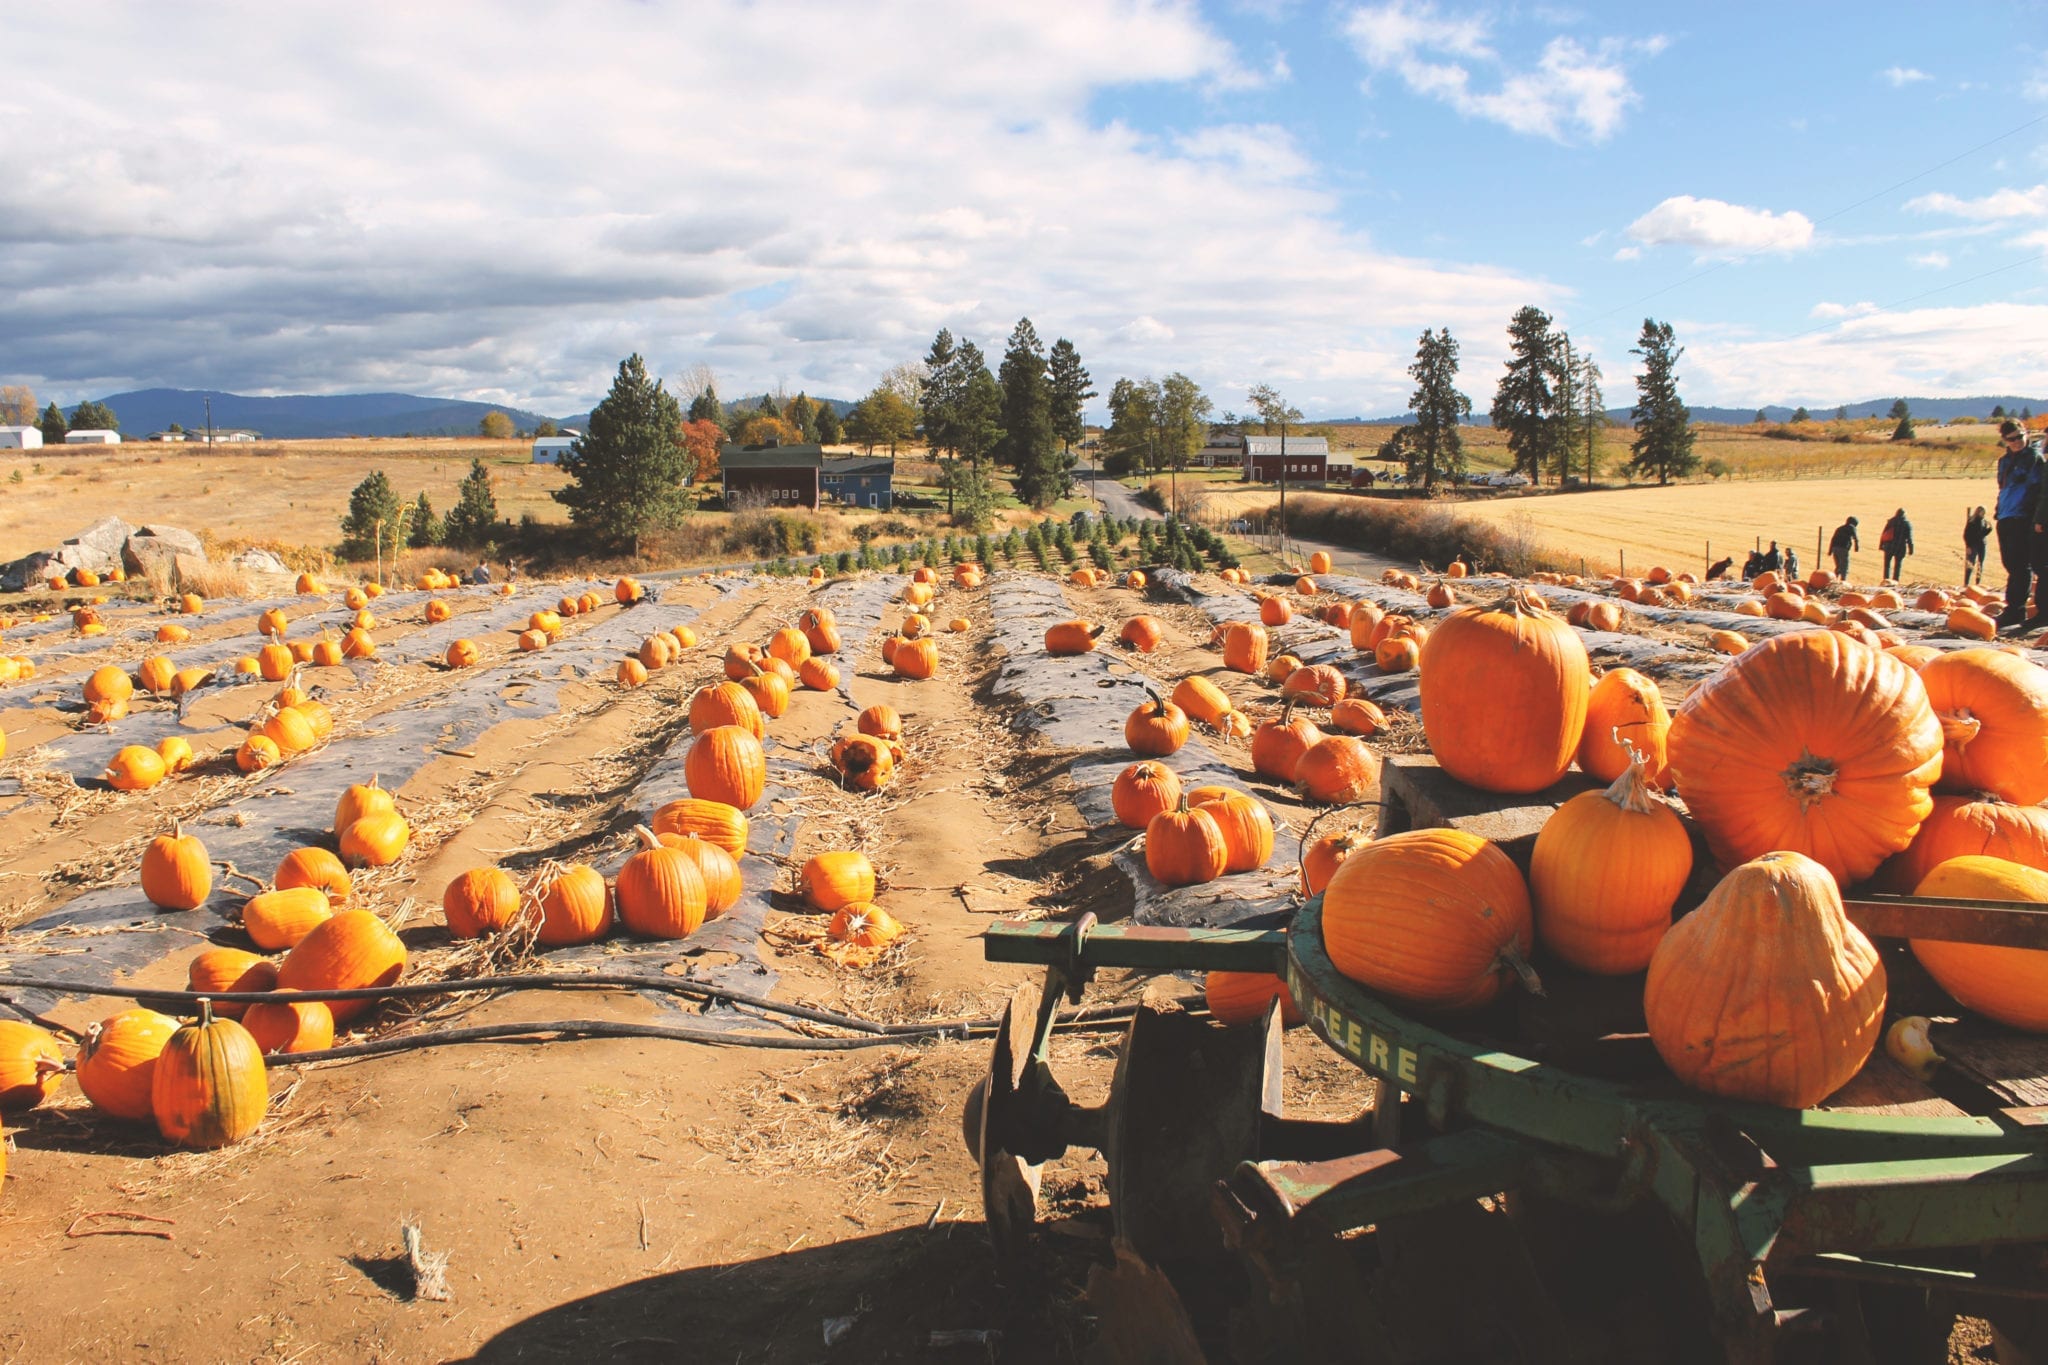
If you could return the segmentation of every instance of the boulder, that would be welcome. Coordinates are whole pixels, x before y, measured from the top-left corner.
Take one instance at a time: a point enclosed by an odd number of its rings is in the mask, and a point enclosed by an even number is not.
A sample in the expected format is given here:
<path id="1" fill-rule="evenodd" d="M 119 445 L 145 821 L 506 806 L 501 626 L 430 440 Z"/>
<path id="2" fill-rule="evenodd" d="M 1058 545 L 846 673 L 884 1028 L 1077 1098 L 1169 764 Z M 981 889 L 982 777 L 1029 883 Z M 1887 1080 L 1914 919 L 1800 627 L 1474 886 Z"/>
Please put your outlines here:
<path id="1" fill-rule="evenodd" d="M 195 583 L 213 567 L 210 561 L 201 556 L 176 553 L 170 561 L 171 582 L 174 590 L 182 592 Z"/>
<path id="2" fill-rule="evenodd" d="M 274 552 L 252 547 L 235 556 L 232 563 L 246 570 L 259 573 L 292 574 L 292 570 Z"/>
<path id="3" fill-rule="evenodd" d="M 109 570 L 122 563 L 122 553 L 125 543 L 138 529 L 118 517 L 109 516 L 89 527 L 79 535 L 65 541 L 59 549 L 74 548 L 82 555 L 76 566 L 91 569 L 97 572 Z"/>
<path id="4" fill-rule="evenodd" d="M 128 538 L 123 547 L 122 558 L 125 567 L 132 576 L 145 577 L 160 568 L 167 581 L 175 578 L 176 561 L 182 557 L 194 559 L 204 564 L 204 556 L 195 549 L 188 551 L 177 542 L 163 538 L 138 534 Z"/>
<path id="5" fill-rule="evenodd" d="M 0 591 L 14 592 L 42 586 L 48 578 L 68 573 L 76 565 L 64 557 L 60 551 L 37 551 L 0 568 Z"/>
<path id="6" fill-rule="evenodd" d="M 175 545 L 180 552 L 205 558 L 205 549 L 199 537 L 184 529 L 166 525 L 146 524 L 138 529 L 134 534 L 149 537 Z"/>

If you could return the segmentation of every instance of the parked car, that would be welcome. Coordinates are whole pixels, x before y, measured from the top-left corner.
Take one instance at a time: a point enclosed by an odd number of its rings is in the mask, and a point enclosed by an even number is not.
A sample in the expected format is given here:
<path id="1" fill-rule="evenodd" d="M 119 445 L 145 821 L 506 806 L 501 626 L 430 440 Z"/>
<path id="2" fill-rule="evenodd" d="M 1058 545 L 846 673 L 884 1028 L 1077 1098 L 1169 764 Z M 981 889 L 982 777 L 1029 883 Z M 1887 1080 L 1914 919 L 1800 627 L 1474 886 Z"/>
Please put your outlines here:
<path id="1" fill-rule="evenodd" d="M 1518 488 L 1530 486 L 1530 480 L 1520 472 L 1510 471 L 1496 471 L 1485 475 L 1482 481 L 1486 486 L 1501 488 Z"/>
<path id="2" fill-rule="evenodd" d="M 1247 519 L 1239 518 L 1229 522 L 1226 529 L 1230 532 L 1236 534 L 1248 534 L 1251 530 L 1251 524 Z"/>

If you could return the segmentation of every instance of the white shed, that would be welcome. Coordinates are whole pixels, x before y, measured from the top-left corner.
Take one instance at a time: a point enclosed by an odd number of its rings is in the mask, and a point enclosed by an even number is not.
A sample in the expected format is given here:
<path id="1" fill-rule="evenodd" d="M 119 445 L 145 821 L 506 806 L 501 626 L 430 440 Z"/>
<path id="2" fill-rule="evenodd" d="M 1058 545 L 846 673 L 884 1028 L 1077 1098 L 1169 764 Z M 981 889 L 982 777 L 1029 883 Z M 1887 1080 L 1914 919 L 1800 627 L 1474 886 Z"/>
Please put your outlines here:
<path id="1" fill-rule="evenodd" d="M 535 438 L 532 445 L 532 462 L 536 464 L 553 464 L 558 463 L 562 455 L 570 451 L 578 437 L 572 436 Z"/>
<path id="2" fill-rule="evenodd" d="M 103 429 L 80 429 L 68 431 L 65 437 L 66 444 L 92 444 L 113 445 L 122 442 L 118 431 Z"/>
<path id="3" fill-rule="evenodd" d="M 0 449 L 30 449 L 41 448 L 44 444 L 41 429 L 36 426 L 0 425 Z"/>

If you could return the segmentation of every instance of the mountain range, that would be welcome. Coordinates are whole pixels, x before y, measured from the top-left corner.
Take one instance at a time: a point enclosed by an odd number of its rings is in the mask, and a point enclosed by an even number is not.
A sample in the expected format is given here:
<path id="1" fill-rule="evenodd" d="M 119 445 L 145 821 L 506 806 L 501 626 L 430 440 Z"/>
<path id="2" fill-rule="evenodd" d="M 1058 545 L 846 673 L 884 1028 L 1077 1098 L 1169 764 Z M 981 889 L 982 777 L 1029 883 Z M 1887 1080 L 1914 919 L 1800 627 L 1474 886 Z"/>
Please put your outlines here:
<path id="1" fill-rule="evenodd" d="M 2016 415 L 2026 409 L 2036 414 L 2048 412 L 2048 399 L 1996 395 L 1953 398 L 1909 397 L 1905 399 L 1914 421 L 1943 421 L 1964 416 L 1987 419 L 1995 407 L 2002 407 L 2006 413 Z M 1690 406 L 1692 421 L 1742 426 L 1754 422 L 1760 410 L 1767 422 L 1788 423 L 1797 409 L 1791 406 L 1765 405 L 1762 409 L 1713 406 Z M 1847 420 L 1888 416 L 1897 398 L 1884 398 L 1843 405 L 1818 403 L 1804 404 L 1812 420 L 1827 421 L 1836 417 L 1838 409 Z M 1413 420 L 1412 413 L 1393 416 L 1326 420 L 1321 425 L 1362 425 L 1405 424 Z M 1632 406 L 1606 409 L 1606 415 L 1616 423 L 1628 424 L 1633 414 Z M 1491 426 L 1490 417 L 1482 410 L 1475 410 L 1469 420 L 1472 425 Z"/>

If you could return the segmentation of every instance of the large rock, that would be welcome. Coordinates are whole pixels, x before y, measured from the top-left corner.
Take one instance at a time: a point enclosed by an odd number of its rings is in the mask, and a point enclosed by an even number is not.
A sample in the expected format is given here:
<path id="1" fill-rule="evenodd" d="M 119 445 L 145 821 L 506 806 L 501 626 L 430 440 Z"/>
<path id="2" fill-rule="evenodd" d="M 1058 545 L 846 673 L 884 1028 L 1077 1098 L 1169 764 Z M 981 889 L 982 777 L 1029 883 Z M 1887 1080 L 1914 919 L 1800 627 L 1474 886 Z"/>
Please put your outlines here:
<path id="1" fill-rule="evenodd" d="M 205 550 L 203 544 L 198 536 L 181 528 L 152 524 L 146 524 L 138 529 L 134 534 L 172 543 L 183 553 L 205 557 Z"/>
<path id="2" fill-rule="evenodd" d="M 0 591 L 14 592 L 43 585 L 49 577 L 64 575 L 77 566 L 73 559 L 65 557 L 72 552 L 67 547 L 56 551 L 37 551 L 0 568 Z"/>
<path id="3" fill-rule="evenodd" d="M 175 562 L 183 552 L 177 543 L 156 537 L 139 535 L 130 537 L 124 546 L 122 556 L 124 565 L 130 574 L 139 577 L 148 577 L 153 571 L 160 570 L 167 582 L 174 576 Z M 202 560 L 204 556 L 191 556 Z"/>
<path id="4" fill-rule="evenodd" d="M 77 536 L 66 540 L 61 548 L 76 548 L 83 557 L 79 566 L 99 572 L 109 570 L 121 564 L 124 544 L 138 529 L 118 517 L 109 516 L 96 523 Z"/>
<path id="5" fill-rule="evenodd" d="M 258 548 L 251 548 L 235 556 L 232 563 L 250 572 L 290 575 L 293 571 L 279 557 L 272 552 Z"/>

